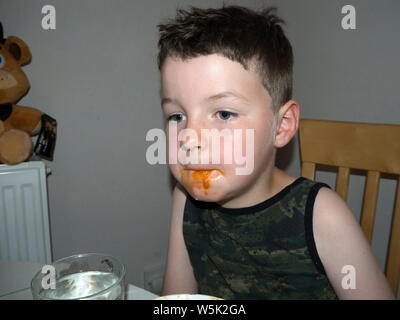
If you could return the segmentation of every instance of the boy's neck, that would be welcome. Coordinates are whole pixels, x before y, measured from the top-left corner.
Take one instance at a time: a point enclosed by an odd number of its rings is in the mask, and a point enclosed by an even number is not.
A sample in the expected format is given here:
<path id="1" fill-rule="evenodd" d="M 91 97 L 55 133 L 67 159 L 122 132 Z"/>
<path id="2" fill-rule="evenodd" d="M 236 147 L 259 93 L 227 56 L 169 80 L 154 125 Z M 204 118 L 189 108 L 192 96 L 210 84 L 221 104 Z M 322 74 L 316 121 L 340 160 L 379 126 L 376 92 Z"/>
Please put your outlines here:
<path id="1" fill-rule="evenodd" d="M 294 182 L 296 179 L 296 177 L 292 176 L 281 170 L 276 167 L 274 167 L 274 169 L 272 177 L 272 181 L 270 185 L 270 197 L 271 197 L 278 193 L 282 190 L 287 186 Z"/>
<path id="2" fill-rule="evenodd" d="M 228 208 L 240 208 L 252 206 L 262 202 L 272 197 L 278 193 L 296 180 L 296 178 L 273 166 L 270 173 L 267 178 L 263 178 L 264 180 L 256 190 L 252 190 L 243 195 L 239 198 L 232 199 L 222 203 L 218 203 L 222 206 Z"/>

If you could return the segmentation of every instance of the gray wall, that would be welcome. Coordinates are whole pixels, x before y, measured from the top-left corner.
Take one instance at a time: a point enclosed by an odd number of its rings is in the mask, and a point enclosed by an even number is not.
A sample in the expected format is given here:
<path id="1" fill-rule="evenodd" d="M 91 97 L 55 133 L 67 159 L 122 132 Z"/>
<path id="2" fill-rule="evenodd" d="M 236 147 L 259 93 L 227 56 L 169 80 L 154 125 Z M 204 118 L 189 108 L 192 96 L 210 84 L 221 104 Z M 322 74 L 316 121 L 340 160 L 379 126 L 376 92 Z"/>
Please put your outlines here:
<path id="1" fill-rule="evenodd" d="M 219 6 L 223 1 L 148 1 L 107 0 L 63 1 L 0 0 L 0 17 L 7 35 L 17 35 L 29 44 L 33 55 L 32 63 L 24 68 L 31 82 L 31 91 L 19 103 L 41 109 L 58 120 L 58 137 L 54 161 L 45 163 L 54 171 L 48 180 L 53 255 L 55 259 L 80 252 L 107 252 L 121 259 L 127 265 L 127 281 L 143 287 L 143 271 L 145 267 L 163 263 L 166 255 L 171 200 L 169 174 L 166 165 L 151 166 L 146 162 L 145 153 L 150 143 L 145 141 L 146 132 L 152 128 L 162 128 L 162 117 L 159 100 L 159 77 L 156 65 L 157 24 L 163 19 L 174 15 L 176 6 Z M 224 1 L 256 8 L 270 4 L 278 5 L 280 15 L 287 21 L 287 32 L 295 52 L 294 98 L 302 105 L 302 117 L 309 118 L 380 123 L 400 123 L 400 99 L 397 91 L 399 68 L 400 45 L 398 41 L 400 2 L 393 0 L 376 1 L 370 0 L 332 1 L 326 0 L 246 1 Z M 373 245 L 373 249 L 382 267 L 386 252 L 388 228 L 394 200 L 395 182 L 392 177 L 382 180 Z M 279 165 L 295 176 L 300 174 L 297 136 L 290 145 L 280 152 Z M 365 177 L 358 173 L 351 178 L 349 203 L 358 217 Z M 353 4 L 357 11 L 357 30 L 343 30 L 341 26 L 341 7 L 347 4 Z M 46 31 L 41 28 L 41 7 L 47 4 L 55 5 L 57 15 L 56 30 Z M 321 172 L 316 177 L 334 186 L 335 180 L 332 172 Z"/>

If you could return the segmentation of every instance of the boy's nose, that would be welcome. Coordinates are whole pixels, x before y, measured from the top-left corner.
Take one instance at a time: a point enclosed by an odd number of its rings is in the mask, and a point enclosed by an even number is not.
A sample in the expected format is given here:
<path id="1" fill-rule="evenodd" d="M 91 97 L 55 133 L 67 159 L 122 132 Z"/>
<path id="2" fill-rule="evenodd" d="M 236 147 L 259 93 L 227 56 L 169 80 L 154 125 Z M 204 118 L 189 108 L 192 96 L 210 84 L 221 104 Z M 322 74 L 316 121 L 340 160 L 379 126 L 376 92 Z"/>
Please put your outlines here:
<path id="1" fill-rule="evenodd" d="M 205 141 L 202 141 L 201 134 L 201 130 L 206 128 L 203 123 L 197 120 L 198 121 L 194 120 L 192 121 L 188 121 L 186 127 L 183 132 L 180 133 L 183 134 L 183 139 L 181 140 L 181 144 L 182 150 L 189 152 L 192 151 L 204 151 L 204 150 L 206 146 L 204 145 Z"/>
<path id="2" fill-rule="evenodd" d="M 181 141 L 181 146 L 182 150 L 188 152 L 202 149 L 201 142 L 201 138 L 202 137 L 198 136 L 197 132 L 192 130 L 193 129 L 184 129 L 186 133 L 184 137 L 183 141 Z"/>

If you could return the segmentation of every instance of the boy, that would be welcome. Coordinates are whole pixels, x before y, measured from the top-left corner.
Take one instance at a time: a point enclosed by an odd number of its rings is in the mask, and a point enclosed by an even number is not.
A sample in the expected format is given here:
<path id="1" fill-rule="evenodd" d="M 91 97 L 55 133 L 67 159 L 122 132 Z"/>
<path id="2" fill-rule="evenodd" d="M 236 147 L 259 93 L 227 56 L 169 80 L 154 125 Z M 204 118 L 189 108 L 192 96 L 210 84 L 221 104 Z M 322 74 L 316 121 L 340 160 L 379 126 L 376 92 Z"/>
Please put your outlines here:
<path id="1" fill-rule="evenodd" d="M 276 149 L 285 146 L 297 132 L 299 117 L 299 104 L 292 99 L 292 49 L 280 25 L 283 21 L 275 16 L 272 8 L 258 13 L 242 7 L 232 6 L 219 9 L 203 9 L 193 8 L 188 12 L 180 9 L 175 20 L 159 26 L 160 34 L 158 63 L 161 74 L 162 92 L 162 108 L 166 119 L 170 169 L 177 182 L 174 190 L 168 254 L 162 294 L 197 293 L 232 299 L 391 299 L 393 294 L 354 216 L 341 198 L 326 185 L 286 174 L 275 167 Z M 206 139 L 198 138 L 207 130 L 224 131 L 224 145 L 216 146 Z M 251 150 L 251 167 L 247 172 L 239 174 L 237 169 L 243 168 L 243 161 L 238 161 L 238 154 L 242 155 L 244 150 Z M 356 278 L 344 284 L 342 269 L 350 267 Z M 224 161 L 205 161 L 221 150 Z M 233 149 L 229 147 L 229 141 L 233 143 Z"/>

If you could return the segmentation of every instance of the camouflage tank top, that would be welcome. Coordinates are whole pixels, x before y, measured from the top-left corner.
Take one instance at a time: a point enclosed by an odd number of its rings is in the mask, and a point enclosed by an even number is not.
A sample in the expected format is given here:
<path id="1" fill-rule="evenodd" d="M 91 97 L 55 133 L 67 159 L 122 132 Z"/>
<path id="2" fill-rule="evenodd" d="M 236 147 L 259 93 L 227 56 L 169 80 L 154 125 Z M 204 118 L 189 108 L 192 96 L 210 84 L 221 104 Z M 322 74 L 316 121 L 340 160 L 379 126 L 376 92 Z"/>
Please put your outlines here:
<path id="1" fill-rule="evenodd" d="M 228 299 L 338 299 L 328 280 L 317 252 L 313 236 L 312 221 L 314 200 L 320 188 L 327 185 L 303 178 L 299 178 L 274 196 L 254 206 L 238 209 L 224 208 L 215 203 L 196 201 L 188 194 L 184 210 L 183 229 L 184 238 L 200 293 Z"/>

